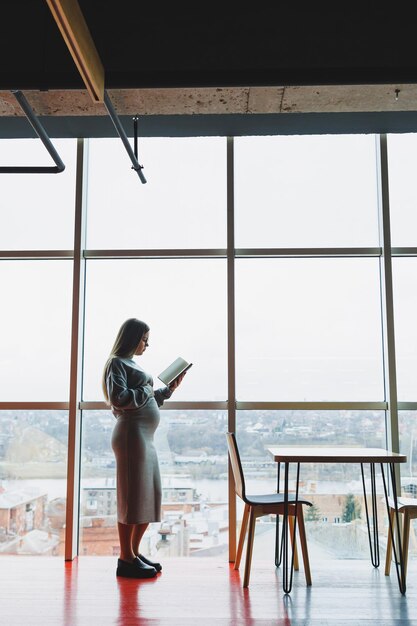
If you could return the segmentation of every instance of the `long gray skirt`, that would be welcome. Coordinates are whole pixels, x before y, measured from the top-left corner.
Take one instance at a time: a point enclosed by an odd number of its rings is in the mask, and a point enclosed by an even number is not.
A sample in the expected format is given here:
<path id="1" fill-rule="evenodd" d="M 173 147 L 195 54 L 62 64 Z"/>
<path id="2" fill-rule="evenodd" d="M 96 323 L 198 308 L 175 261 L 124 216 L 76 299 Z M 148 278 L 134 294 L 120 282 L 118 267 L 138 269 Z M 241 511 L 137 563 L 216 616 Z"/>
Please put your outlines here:
<path id="1" fill-rule="evenodd" d="M 137 412 L 131 412 L 118 416 L 112 435 L 111 441 L 116 460 L 117 476 L 117 512 L 118 522 L 126 524 L 137 524 L 161 521 L 161 498 L 162 494 L 160 473 L 157 455 L 153 441 L 154 433 L 160 421 L 159 409 L 155 399 L 151 398 L 146 405 Z"/>

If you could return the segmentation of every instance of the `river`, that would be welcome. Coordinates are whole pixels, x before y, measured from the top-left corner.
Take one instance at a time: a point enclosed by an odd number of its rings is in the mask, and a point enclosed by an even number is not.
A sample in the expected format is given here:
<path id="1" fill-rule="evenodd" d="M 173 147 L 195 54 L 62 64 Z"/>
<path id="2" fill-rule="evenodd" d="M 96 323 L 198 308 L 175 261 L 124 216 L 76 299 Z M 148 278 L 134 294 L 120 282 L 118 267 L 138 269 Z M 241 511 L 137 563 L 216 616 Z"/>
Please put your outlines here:
<path id="1" fill-rule="evenodd" d="M 194 487 L 202 500 L 214 502 L 227 501 L 228 495 L 228 488 L 227 479 L 203 479 L 193 480 L 187 475 L 163 475 L 163 487 Z M 49 500 L 66 497 L 66 479 L 59 479 L 40 478 L 36 479 L 5 480 L 0 483 L 6 491 L 18 490 L 26 487 L 39 493 L 47 494 Z M 362 494 L 362 485 L 359 480 L 350 482 L 334 481 L 319 481 L 314 484 L 314 492 L 318 494 L 344 494 L 349 493 Z M 246 489 L 249 494 L 272 493 L 275 489 L 275 479 L 258 478 L 260 479 L 247 479 L 246 484 Z M 82 480 L 82 487 L 102 487 L 115 485 L 110 478 L 87 478 Z"/>

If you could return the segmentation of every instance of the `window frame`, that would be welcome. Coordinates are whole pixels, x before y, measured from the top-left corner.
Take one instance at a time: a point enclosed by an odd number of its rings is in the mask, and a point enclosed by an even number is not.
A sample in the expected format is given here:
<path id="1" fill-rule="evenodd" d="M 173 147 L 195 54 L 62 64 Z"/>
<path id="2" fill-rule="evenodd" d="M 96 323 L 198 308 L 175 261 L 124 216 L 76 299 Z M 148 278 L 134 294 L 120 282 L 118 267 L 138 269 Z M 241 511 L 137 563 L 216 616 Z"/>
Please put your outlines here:
<path id="1" fill-rule="evenodd" d="M 223 249 L 129 250 L 89 250 L 85 245 L 86 204 L 88 139 L 77 139 L 74 248 L 70 250 L 0 250 L 0 260 L 39 259 L 71 259 L 73 264 L 72 322 L 71 349 L 70 392 L 68 400 L 59 402 L 0 402 L 0 409 L 64 409 L 69 411 L 68 469 L 66 545 L 65 560 L 72 560 L 78 553 L 78 532 L 82 411 L 107 408 L 103 400 L 84 402 L 82 398 L 82 373 L 84 330 L 84 284 L 86 259 L 148 258 L 225 258 L 227 263 L 227 318 L 228 348 L 227 361 L 228 377 L 227 398 L 217 402 L 185 402 L 167 401 L 163 408 L 168 410 L 191 409 L 220 409 L 228 411 L 228 431 L 236 432 L 236 410 L 294 409 L 317 410 L 385 410 L 387 448 L 399 452 L 398 410 L 417 410 L 417 397 L 415 402 L 397 402 L 392 276 L 392 257 L 417 256 L 417 247 L 391 247 L 389 205 L 387 135 L 375 135 L 377 150 L 378 196 L 380 237 L 380 246 L 369 248 L 268 248 L 235 248 L 234 229 L 234 138 L 228 136 L 226 145 L 227 155 L 227 247 Z M 383 325 L 382 332 L 384 367 L 385 398 L 383 402 L 237 402 L 236 395 L 234 272 L 236 258 L 321 257 L 378 257 L 380 266 L 380 291 Z M 229 468 L 229 554 L 232 561 L 236 551 L 236 500 L 232 475 Z"/>

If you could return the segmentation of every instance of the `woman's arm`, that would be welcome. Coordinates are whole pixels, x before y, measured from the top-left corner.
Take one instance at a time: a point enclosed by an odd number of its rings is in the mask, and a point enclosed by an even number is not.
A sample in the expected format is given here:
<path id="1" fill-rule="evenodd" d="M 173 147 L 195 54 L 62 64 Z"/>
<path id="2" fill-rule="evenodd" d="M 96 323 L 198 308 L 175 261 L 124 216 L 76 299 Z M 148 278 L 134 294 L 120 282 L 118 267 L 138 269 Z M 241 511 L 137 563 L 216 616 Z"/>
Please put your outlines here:
<path id="1" fill-rule="evenodd" d="M 127 373 L 125 368 L 121 362 L 117 359 L 113 359 L 110 364 L 107 372 L 106 381 L 110 404 L 116 408 L 125 409 L 131 409 L 140 408 L 145 405 L 149 398 L 153 396 L 153 389 L 151 385 L 145 385 L 134 388 L 129 388 L 127 382 Z"/>

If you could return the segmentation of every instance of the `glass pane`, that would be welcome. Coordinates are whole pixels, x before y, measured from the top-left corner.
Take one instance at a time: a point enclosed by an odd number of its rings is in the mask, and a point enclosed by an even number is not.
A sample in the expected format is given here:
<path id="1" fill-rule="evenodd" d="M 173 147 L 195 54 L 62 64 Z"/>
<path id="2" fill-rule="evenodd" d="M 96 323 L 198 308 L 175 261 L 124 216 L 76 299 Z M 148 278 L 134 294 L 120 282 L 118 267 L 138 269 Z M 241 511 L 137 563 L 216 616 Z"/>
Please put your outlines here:
<path id="1" fill-rule="evenodd" d="M 1 174 L 2 192 L 0 198 L 0 214 L 4 216 L 1 222 L 0 235 L 0 248 L 6 250 L 72 249 L 74 244 L 74 218 L 76 162 L 76 139 L 54 139 L 53 144 L 65 165 L 65 170 L 59 174 Z M 0 164 L 5 166 L 20 165 L 53 166 L 53 161 L 39 139 L 0 139 Z"/>
<path id="2" fill-rule="evenodd" d="M 277 466 L 268 450 L 269 446 L 310 446 L 385 447 L 385 420 L 383 411 L 303 411 L 293 410 L 279 411 L 266 410 L 262 411 L 237 411 L 237 440 L 244 470 L 247 493 L 252 495 L 275 492 L 277 483 Z M 305 507 L 304 511 L 309 552 L 311 563 L 316 558 L 350 558 L 366 559 L 369 555 L 365 508 L 360 464 L 313 464 L 303 463 L 300 467 L 299 494 L 312 503 L 312 507 Z M 268 558 L 274 552 L 275 532 L 275 517 L 265 515 L 257 524 L 258 536 L 254 545 L 254 558 Z M 378 467 L 376 473 L 377 500 L 380 538 L 383 545 L 387 535 L 386 508 L 383 498 L 383 484 Z M 368 507 L 371 507 L 369 495 L 371 488 L 369 466 L 364 466 L 365 480 L 368 497 Z M 290 464 L 289 491 L 295 492 L 295 464 Z M 239 520 L 243 513 L 242 503 L 238 500 Z M 283 469 L 281 469 L 281 482 L 283 479 Z"/>
<path id="3" fill-rule="evenodd" d="M 417 389 L 416 385 L 417 375 L 417 327 L 416 323 L 417 309 L 417 258 L 393 258 L 393 265 L 394 319 L 395 327 L 396 356 L 397 372 L 398 398 L 401 401 L 417 401 Z"/>
<path id="4" fill-rule="evenodd" d="M 155 434 L 155 445 L 158 454 L 162 484 L 162 521 L 150 524 L 141 545 L 144 555 L 161 560 L 174 556 L 227 556 L 228 546 L 228 518 L 227 455 L 225 434 L 227 427 L 227 413 L 220 411 L 170 411 L 161 411 L 161 422 Z M 110 411 L 83 411 L 82 466 L 80 520 L 80 555 L 119 555 L 119 544 L 117 532 L 116 475 L 114 455 L 111 446 L 111 436 L 115 420 Z"/>
<path id="5" fill-rule="evenodd" d="M 382 358 L 378 260 L 373 258 L 327 259 L 311 258 L 307 259 L 241 259 L 236 262 L 236 352 L 237 396 L 239 400 L 304 401 L 371 401 L 383 400 Z"/>
<path id="6" fill-rule="evenodd" d="M 388 162 L 390 206 L 391 237 L 392 245 L 397 246 L 417 246 L 417 187 L 415 177 L 415 165 L 417 158 L 417 134 L 390 134 L 388 138 Z"/>
<path id="7" fill-rule="evenodd" d="M 375 140 L 373 135 L 356 135 L 348 136 L 324 135 L 313 136 L 246 137 L 235 139 L 236 246 L 241 247 L 329 247 L 344 246 L 353 247 L 378 245 Z"/>
<path id="8" fill-rule="evenodd" d="M 0 414 L 0 554 L 56 556 L 64 556 L 66 501 L 66 485 L 68 430 L 68 413 L 64 411 L 49 411 L 45 410 L 27 411 L 3 410 Z"/>
<path id="9" fill-rule="evenodd" d="M 407 464 L 401 466 L 401 492 L 402 498 L 417 498 L 417 411 L 399 411 L 400 453 L 407 455 Z M 410 536 L 408 554 L 409 558 L 417 559 L 417 545 L 416 541 L 417 535 L 417 520 L 411 519 Z"/>
<path id="10" fill-rule="evenodd" d="M 120 139 L 91 139 L 89 166 L 87 243 L 90 249 L 106 249 L 219 248 L 226 246 L 226 138 L 141 138 L 139 142 L 139 162 L 145 166 L 143 171 L 148 182 L 142 185 L 137 175 L 131 168 L 131 162 Z"/>
<path id="11" fill-rule="evenodd" d="M 0 377 L 2 381 L 0 396 L 0 401 L 67 401 L 69 392 L 70 341 L 71 324 L 72 262 L 68 260 L 53 261 L 49 260 L 19 261 L 0 261 L 0 283 L 1 293 L 6 295 L 3 300 L 0 334 L 1 355 L 0 362 Z"/>
<path id="12" fill-rule="evenodd" d="M 223 259 L 155 260 L 100 260 L 87 262 L 87 271 L 84 398 L 90 400 L 102 400 L 101 381 L 102 369 L 111 349 L 120 326 L 127 318 L 137 317 L 146 321 L 151 328 L 149 346 L 143 357 L 139 357 L 138 363 L 153 376 L 155 387 L 163 386 L 157 379 L 158 374 L 179 356 L 194 364 L 173 397 L 176 401 L 185 400 L 223 400 L 227 398 L 226 279 L 226 265 Z"/>
<path id="13" fill-rule="evenodd" d="M 417 411 L 399 411 L 400 453 L 407 455 L 407 464 L 401 466 L 401 472 L 402 494 L 417 498 Z"/>

